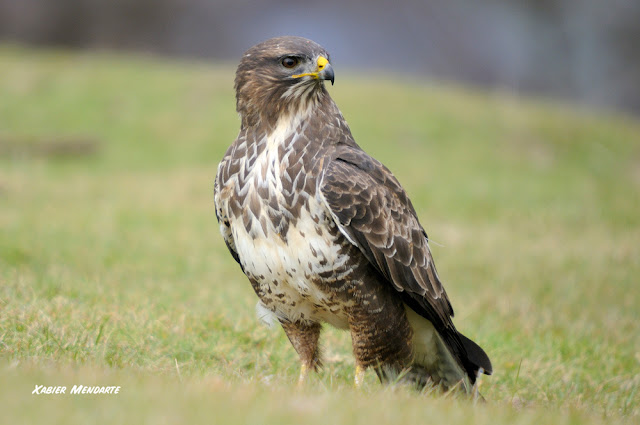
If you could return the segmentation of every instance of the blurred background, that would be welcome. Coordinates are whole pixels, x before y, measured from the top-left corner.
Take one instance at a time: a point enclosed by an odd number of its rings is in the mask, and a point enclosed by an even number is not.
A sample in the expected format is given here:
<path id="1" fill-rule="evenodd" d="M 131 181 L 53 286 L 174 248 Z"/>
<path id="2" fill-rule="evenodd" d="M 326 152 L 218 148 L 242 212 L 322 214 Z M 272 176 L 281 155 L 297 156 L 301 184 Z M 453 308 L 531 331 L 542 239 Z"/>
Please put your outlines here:
<path id="1" fill-rule="evenodd" d="M 258 0 L 0 0 L 0 383 L 3 423 L 95 422 L 96 412 L 117 422 L 158 423 L 152 418 L 187 417 L 179 422 L 196 423 L 213 411 L 222 423 L 275 423 L 283 425 L 320 422 L 411 423 L 429 408 L 437 422 L 509 425 L 540 423 L 587 424 L 640 423 L 640 290 L 640 0 L 326 0 L 313 2 Z M 218 162 L 238 133 L 240 123 L 234 107 L 233 72 L 243 52 L 258 41 L 281 34 L 296 34 L 316 40 L 330 50 L 338 81 L 329 89 L 362 147 L 392 170 L 406 189 L 432 241 L 432 250 L 456 312 L 455 325 L 489 352 L 496 372 L 482 382 L 488 409 L 467 409 L 450 396 L 437 405 L 433 396 L 403 398 L 399 391 L 374 393 L 378 387 L 372 371 L 363 392 L 352 392 L 354 364 L 349 334 L 330 329 L 322 334 L 326 368 L 311 387 L 299 392 L 294 385 L 299 372 L 297 356 L 283 332 L 259 326 L 255 316 L 256 296 L 219 235 L 212 193 Z M 119 398 L 33 398 L 34 383 L 50 385 L 123 385 Z"/>
<path id="2" fill-rule="evenodd" d="M 84 49 L 120 49 L 183 57 L 236 61 L 247 47 L 271 36 L 293 34 L 311 38 L 323 45 L 332 53 L 332 61 L 340 67 L 364 68 L 402 73 L 501 89 L 518 93 L 541 94 L 579 103 L 640 113 L 640 1 L 634 0 L 396 0 L 325 0 L 319 3 L 281 0 L 0 0 L 0 41 L 12 40 L 23 43 Z"/>

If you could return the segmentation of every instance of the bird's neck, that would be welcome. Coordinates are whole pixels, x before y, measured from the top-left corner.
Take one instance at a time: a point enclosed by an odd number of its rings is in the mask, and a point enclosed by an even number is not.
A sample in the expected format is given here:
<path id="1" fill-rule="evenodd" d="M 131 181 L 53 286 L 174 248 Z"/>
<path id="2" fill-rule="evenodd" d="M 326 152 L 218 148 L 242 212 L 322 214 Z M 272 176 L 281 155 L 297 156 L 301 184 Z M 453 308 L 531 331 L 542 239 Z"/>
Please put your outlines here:
<path id="1" fill-rule="evenodd" d="M 253 124 L 243 116 L 243 122 L 238 140 L 246 144 L 247 152 L 253 152 L 257 155 L 275 149 L 282 152 L 292 149 L 299 149 L 293 143 L 304 141 L 306 148 L 310 151 L 329 149 L 333 146 L 340 145 L 346 145 L 357 146 L 351 134 L 350 130 L 339 109 L 326 91 L 324 96 L 320 97 L 317 102 L 310 102 L 305 105 L 279 115 L 275 121 L 257 120 Z"/>
<path id="2" fill-rule="evenodd" d="M 280 128 L 290 122 L 315 116 L 319 113 L 340 113 L 323 84 L 315 86 L 309 86 L 309 90 L 304 92 L 289 93 L 285 92 L 276 96 L 272 94 L 263 94 L 261 102 L 254 102 L 244 101 L 238 92 L 238 111 L 241 117 L 243 129 L 250 129 L 259 133 L 268 134 Z"/>

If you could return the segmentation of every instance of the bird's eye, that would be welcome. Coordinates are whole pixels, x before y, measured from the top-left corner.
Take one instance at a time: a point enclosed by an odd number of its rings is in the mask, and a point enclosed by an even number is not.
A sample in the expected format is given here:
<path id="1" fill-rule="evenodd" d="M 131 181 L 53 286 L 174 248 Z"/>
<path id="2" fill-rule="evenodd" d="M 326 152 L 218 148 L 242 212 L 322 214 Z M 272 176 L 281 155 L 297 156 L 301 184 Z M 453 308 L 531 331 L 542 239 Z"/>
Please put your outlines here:
<path id="1" fill-rule="evenodd" d="M 289 56 L 282 59 L 281 62 L 284 67 L 290 69 L 295 67 L 299 63 L 299 59 L 298 58 Z"/>

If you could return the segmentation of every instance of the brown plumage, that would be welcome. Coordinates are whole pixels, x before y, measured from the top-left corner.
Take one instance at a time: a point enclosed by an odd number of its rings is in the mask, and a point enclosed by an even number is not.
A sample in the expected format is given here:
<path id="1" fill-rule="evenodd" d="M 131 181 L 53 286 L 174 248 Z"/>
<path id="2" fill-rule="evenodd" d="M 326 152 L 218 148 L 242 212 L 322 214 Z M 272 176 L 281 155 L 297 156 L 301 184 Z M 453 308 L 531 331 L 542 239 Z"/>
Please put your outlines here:
<path id="1" fill-rule="evenodd" d="M 278 37 L 259 44 L 245 52 L 237 71 L 235 84 L 241 128 L 237 139 L 229 148 L 219 166 L 214 189 L 217 216 L 224 239 L 232 255 L 248 278 L 259 299 L 258 312 L 263 320 L 276 319 L 281 325 L 302 360 L 301 378 L 320 365 L 318 342 L 323 322 L 351 331 L 357 384 L 366 368 L 373 367 L 382 381 L 393 379 L 399 374 L 420 387 L 430 382 L 447 389 L 460 384 L 469 392 L 480 372 L 491 374 L 491 363 L 482 349 L 457 331 L 452 322 L 453 310 L 438 275 L 428 244 L 428 238 L 405 191 L 389 170 L 367 154 L 356 144 L 342 115 L 325 88 L 324 81 L 335 78 L 328 53 L 314 42 L 298 37 Z"/>

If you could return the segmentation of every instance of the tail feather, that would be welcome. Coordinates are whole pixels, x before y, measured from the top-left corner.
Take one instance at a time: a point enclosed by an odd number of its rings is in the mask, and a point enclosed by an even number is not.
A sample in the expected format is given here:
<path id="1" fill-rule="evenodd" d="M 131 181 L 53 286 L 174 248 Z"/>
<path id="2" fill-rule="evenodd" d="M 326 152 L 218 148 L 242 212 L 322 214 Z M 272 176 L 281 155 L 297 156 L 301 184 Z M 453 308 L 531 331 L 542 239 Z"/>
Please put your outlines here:
<path id="1" fill-rule="evenodd" d="M 448 333 L 442 334 L 436 330 L 432 323 L 409 308 L 407 308 L 407 316 L 414 332 L 413 342 L 414 358 L 413 373 L 418 375 L 423 374 L 425 379 L 429 379 L 436 384 L 441 386 L 445 389 L 451 388 L 461 383 L 467 392 L 471 392 L 479 374 L 485 373 L 489 376 L 492 372 L 492 366 L 488 355 L 477 344 L 454 329 L 450 329 Z"/>
<path id="2" fill-rule="evenodd" d="M 469 376 L 462 364 L 452 355 L 451 351 L 441 336 L 430 321 L 420 316 L 412 310 L 407 307 L 407 316 L 414 332 L 413 340 L 414 360 L 413 370 L 418 374 L 423 373 L 426 379 L 430 379 L 435 385 L 440 385 L 446 390 L 458 385 L 461 380 L 467 390 L 471 388 L 475 379 Z"/>
<path id="3" fill-rule="evenodd" d="M 474 371 L 476 373 L 481 369 L 483 374 L 491 375 L 493 371 L 491 362 L 488 356 L 481 347 L 477 345 L 474 341 L 461 334 L 459 334 L 460 339 L 467 354 L 467 359 L 471 364 L 475 366 Z"/>

